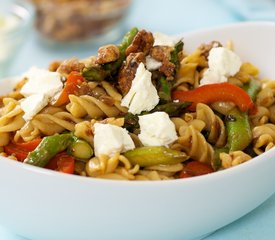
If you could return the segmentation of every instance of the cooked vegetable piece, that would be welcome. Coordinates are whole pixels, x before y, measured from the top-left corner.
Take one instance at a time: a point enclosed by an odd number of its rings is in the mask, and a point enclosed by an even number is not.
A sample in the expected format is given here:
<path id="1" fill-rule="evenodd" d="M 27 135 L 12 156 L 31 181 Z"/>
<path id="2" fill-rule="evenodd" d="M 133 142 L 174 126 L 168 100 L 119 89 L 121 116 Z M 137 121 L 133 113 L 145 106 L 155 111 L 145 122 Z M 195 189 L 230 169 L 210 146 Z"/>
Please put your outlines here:
<path id="1" fill-rule="evenodd" d="M 175 63 L 176 69 L 179 67 L 180 63 L 179 54 L 183 49 L 183 43 L 184 42 L 180 41 L 177 43 L 176 44 L 173 51 L 171 53 L 171 58 L 170 60 L 174 65 Z"/>
<path id="2" fill-rule="evenodd" d="M 131 114 L 133 113 L 128 112 L 124 117 L 124 123 L 123 127 L 127 129 L 129 132 L 133 132 L 138 129 L 140 128 L 139 123 L 138 124 L 139 119 L 137 115 Z"/>
<path id="3" fill-rule="evenodd" d="M 192 104 L 188 102 L 170 102 L 165 104 L 156 106 L 151 112 L 161 111 L 165 112 L 171 117 L 179 116 L 181 114 L 186 110 L 186 108 L 190 106 Z"/>
<path id="4" fill-rule="evenodd" d="M 51 159 L 57 154 L 65 150 L 73 141 L 73 135 L 70 133 L 66 133 L 62 134 L 44 137 L 40 144 L 38 145 L 34 151 L 30 152 L 24 162 L 32 165 L 41 167 L 45 167 L 49 161 Z"/>
<path id="5" fill-rule="evenodd" d="M 72 174 L 74 173 L 75 163 L 75 159 L 71 156 L 66 153 L 67 152 L 63 152 L 58 154 L 54 157 L 53 157 L 45 167 L 45 168 L 50 169 L 61 172 L 65 173 Z"/>
<path id="6" fill-rule="evenodd" d="M 190 108 L 191 110 L 195 110 L 196 104 L 199 103 L 203 103 L 208 104 L 219 101 L 232 102 L 236 104 L 242 112 L 250 111 L 251 114 L 255 113 L 255 106 L 252 100 L 248 94 L 244 90 L 239 87 L 229 83 L 218 83 L 214 84 L 204 85 L 189 91 L 174 91 L 172 94 L 172 99 L 176 100 L 176 99 L 184 102 L 188 101 L 193 103 Z"/>
<path id="7" fill-rule="evenodd" d="M 190 177 L 203 175 L 208 174 L 214 172 L 213 168 L 209 165 L 208 164 L 197 161 L 193 161 L 189 162 L 185 165 L 183 170 L 182 171 L 179 176 L 181 178 L 185 178 Z"/>
<path id="8" fill-rule="evenodd" d="M 83 75 L 83 77 L 89 81 L 95 81 L 99 82 L 104 80 L 107 75 L 107 73 L 100 65 L 98 66 L 94 66 L 84 71 L 82 75 Z"/>
<path id="9" fill-rule="evenodd" d="M 20 161 L 24 161 L 26 158 L 29 152 L 34 150 L 39 144 L 42 141 L 40 140 L 42 139 L 38 138 L 33 140 L 32 141 L 19 143 L 10 143 L 6 146 L 4 146 L 4 151 L 9 155 L 13 155 Z"/>
<path id="10" fill-rule="evenodd" d="M 172 81 L 169 81 L 165 78 L 167 77 L 162 76 L 159 81 L 158 84 L 159 85 L 158 90 L 158 94 L 160 98 L 160 100 L 163 104 L 164 103 L 171 101 L 171 93 L 172 85 Z"/>
<path id="11" fill-rule="evenodd" d="M 124 153 L 125 157 L 127 157 L 129 160 L 133 165 L 137 164 L 141 166 L 142 167 L 147 167 L 160 164 L 174 164 L 178 163 L 183 162 L 189 158 L 184 152 L 182 152 L 174 150 L 161 146 L 156 146 L 154 147 L 142 147 L 131 150 Z"/>
<path id="12" fill-rule="evenodd" d="M 68 148 L 68 153 L 78 159 L 88 159 L 92 157 L 93 155 L 93 150 L 89 143 L 84 140 L 78 138 L 74 136 L 73 138 L 73 142 L 71 144 Z"/>
<path id="13" fill-rule="evenodd" d="M 261 88 L 261 86 L 260 82 L 253 78 L 251 78 L 251 80 L 246 84 L 245 84 L 243 88 L 251 98 L 254 102 L 256 99 L 256 97 Z"/>
<path id="14" fill-rule="evenodd" d="M 244 150 L 250 143 L 252 140 L 252 133 L 247 113 L 243 112 L 240 112 L 237 108 L 233 108 L 226 117 L 226 124 L 228 135 L 227 145 L 230 151 Z"/>
<path id="15" fill-rule="evenodd" d="M 71 94 L 75 94 L 79 87 L 79 85 L 85 81 L 84 77 L 78 72 L 74 71 L 69 74 L 69 75 L 62 91 L 57 100 L 53 104 L 53 105 L 58 107 L 63 105 L 69 103 L 69 95 Z"/>

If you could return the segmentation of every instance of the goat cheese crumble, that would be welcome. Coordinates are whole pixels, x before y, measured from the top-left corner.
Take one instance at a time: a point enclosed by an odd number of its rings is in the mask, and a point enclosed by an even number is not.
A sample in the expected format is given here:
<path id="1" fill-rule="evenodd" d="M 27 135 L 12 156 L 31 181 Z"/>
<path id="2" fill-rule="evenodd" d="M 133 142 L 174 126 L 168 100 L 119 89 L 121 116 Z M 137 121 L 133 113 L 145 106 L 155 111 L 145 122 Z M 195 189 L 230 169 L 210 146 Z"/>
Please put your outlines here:
<path id="1" fill-rule="evenodd" d="M 130 89 L 129 91 L 124 97 L 121 102 L 121 105 L 129 108 L 128 112 L 135 114 L 139 114 L 143 111 L 149 111 L 153 109 L 158 103 L 159 101 L 159 97 L 157 91 L 155 87 L 152 83 L 151 79 L 152 73 L 147 70 L 146 69 L 143 63 L 140 63 L 138 67 Z"/>
<path id="2" fill-rule="evenodd" d="M 212 84 L 217 83 L 227 82 L 228 78 L 228 77 L 233 76 L 239 71 L 242 64 L 240 57 L 237 54 L 230 50 L 226 48 L 222 47 L 215 47 L 217 48 L 212 48 L 209 53 L 208 62 L 209 67 L 204 73 L 202 80 L 200 81 L 200 85 Z"/>

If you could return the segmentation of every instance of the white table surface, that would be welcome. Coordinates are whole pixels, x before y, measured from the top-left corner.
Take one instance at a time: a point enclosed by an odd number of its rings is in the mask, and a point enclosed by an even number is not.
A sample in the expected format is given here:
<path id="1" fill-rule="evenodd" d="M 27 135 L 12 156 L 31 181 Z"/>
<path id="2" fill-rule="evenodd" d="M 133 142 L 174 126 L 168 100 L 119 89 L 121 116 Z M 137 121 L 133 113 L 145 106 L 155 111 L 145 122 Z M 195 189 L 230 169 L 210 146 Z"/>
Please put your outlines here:
<path id="1" fill-rule="evenodd" d="M 194 30 L 246 20 L 247 14 L 249 10 L 245 4 L 250 1 L 243 0 L 237 1 L 224 1 L 228 3 L 223 5 L 223 1 L 215 0 L 134 0 L 133 6 L 125 24 L 125 30 L 135 26 L 153 31 L 159 31 L 168 34 L 175 34 L 187 31 Z M 256 209 L 240 219 L 228 225 L 212 234 L 204 239 L 211 240 L 219 240 L 223 239 L 228 240 L 270 240 L 275 239 L 275 229 L 274 225 L 275 219 L 275 194 L 272 197 Z M 83 58 L 96 53 L 96 46 L 75 47 L 49 48 L 42 44 L 34 30 L 28 37 L 28 41 L 23 46 L 16 59 L 12 64 L 9 73 L 11 75 L 16 75 L 26 71 L 29 67 L 34 65 L 42 67 L 46 67 L 51 60 L 75 57 Z M 25 239 L 16 235 L 16 234 L 0 225 L 0 240 L 22 240 Z M 238 6 L 246 11 L 244 15 L 239 13 L 232 8 Z M 262 9 L 261 16 L 267 16 Z M 269 0 L 265 0 L 261 2 L 270 2 Z M 253 1 L 259 4 L 260 1 Z M 9 0 L 0 0 L 4 2 Z M 16 212 L 16 205 L 14 210 Z"/>

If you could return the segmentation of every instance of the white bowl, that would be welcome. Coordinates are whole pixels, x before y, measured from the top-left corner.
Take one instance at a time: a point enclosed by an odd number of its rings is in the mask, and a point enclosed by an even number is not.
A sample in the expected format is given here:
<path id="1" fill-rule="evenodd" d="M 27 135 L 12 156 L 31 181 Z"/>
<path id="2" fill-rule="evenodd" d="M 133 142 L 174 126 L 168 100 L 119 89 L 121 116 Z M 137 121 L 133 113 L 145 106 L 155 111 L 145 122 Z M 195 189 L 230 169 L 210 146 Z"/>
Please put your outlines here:
<path id="1" fill-rule="evenodd" d="M 0 158 L 0 223 L 15 232 L 31 239 L 47 240 L 116 239 L 159 239 L 192 239 L 199 238 L 239 218 L 255 208 L 272 195 L 275 190 L 275 177 L 274 173 L 275 165 L 275 148 L 258 157 L 237 167 L 211 174 L 187 179 L 159 182 L 130 182 L 94 179 L 63 174 L 15 162 L 4 158 Z M 274 43 L 275 35 L 275 23 L 262 23 L 245 23 L 196 32 L 183 34 L 185 45 L 188 50 L 195 48 L 201 43 L 216 40 L 222 41 L 233 40 L 235 44 L 236 50 L 243 60 L 248 60 L 258 66 L 264 76 L 275 77 L 275 69 L 273 65 L 275 53 Z M 1 91 L 4 86 L 0 86 Z"/>

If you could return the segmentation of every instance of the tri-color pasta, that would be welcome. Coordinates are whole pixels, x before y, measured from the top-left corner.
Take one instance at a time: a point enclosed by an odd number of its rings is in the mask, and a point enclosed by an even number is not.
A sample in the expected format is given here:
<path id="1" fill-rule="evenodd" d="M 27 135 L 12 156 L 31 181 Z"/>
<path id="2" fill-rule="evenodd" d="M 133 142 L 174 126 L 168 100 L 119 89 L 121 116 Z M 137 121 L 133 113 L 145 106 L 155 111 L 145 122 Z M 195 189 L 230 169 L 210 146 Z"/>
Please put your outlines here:
<path id="1" fill-rule="evenodd" d="M 134 28 L 125 35 L 121 45 L 109 45 L 101 47 L 97 55 L 83 60 L 72 59 L 52 64 L 49 69 L 60 77 L 63 87 L 58 93 L 47 98 L 47 104 L 40 109 L 28 120 L 25 115 L 25 111 L 21 104 L 28 97 L 20 91 L 31 77 L 25 75 L 17 83 L 13 91 L 1 97 L 0 118 L 0 144 L 1 156 L 37 166 L 85 177 L 124 180 L 166 180 L 189 177 L 215 172 L 241 164 L 271 149 L 275 143 L 275 82 L 266 79 L 260 80 L 259 71 L 252 63 L 242 62 L 238 65 L 238 58 L 234 52 L 232 43 L 225 45 L 217 41 L 201 45 L 191 53 L 185 52 L 182 40 L 163 35 L 153 34 L 147 31 Z M 130 112 L 123 102 L 124 97 L 128 94 L 136 77 L 136 71 L 147 81 L 151 81 L 158 94 L 159 102 L 149 109 L 147 104 L 139 114 Z M 97 143 L 95 127 L 104 125 L 121 135 L 117 143 L 110 143 L 112 136 L 106 132 L 106 142 Z M 160 112 L 169 118 L 158 119 L 168 125 L 160 130 L 155 130 L 159 125 L 158 121 L 151 123 L 149 131 L 141 122 L 142 116 L 152 116 Z M 176 138 L 165 131 L 171 124 Z M 134 94 L 129 104 L 133 103 L 133 98 L 139 94 L 147 94 L 145 87 L 143 92 Z M 213 59 L 215 49 L 220 55 L 220 60 Z M 228 69 L 220 61 L 227 61 L 232 69 Z M 116 146 L 108 149 L 108 144 Z M 150 139 L 144 142 L 144 136 Z M 150 93 L 145 100 L 150 100 Z M 95 149 L 99 145 L 104 148 Z"/>

